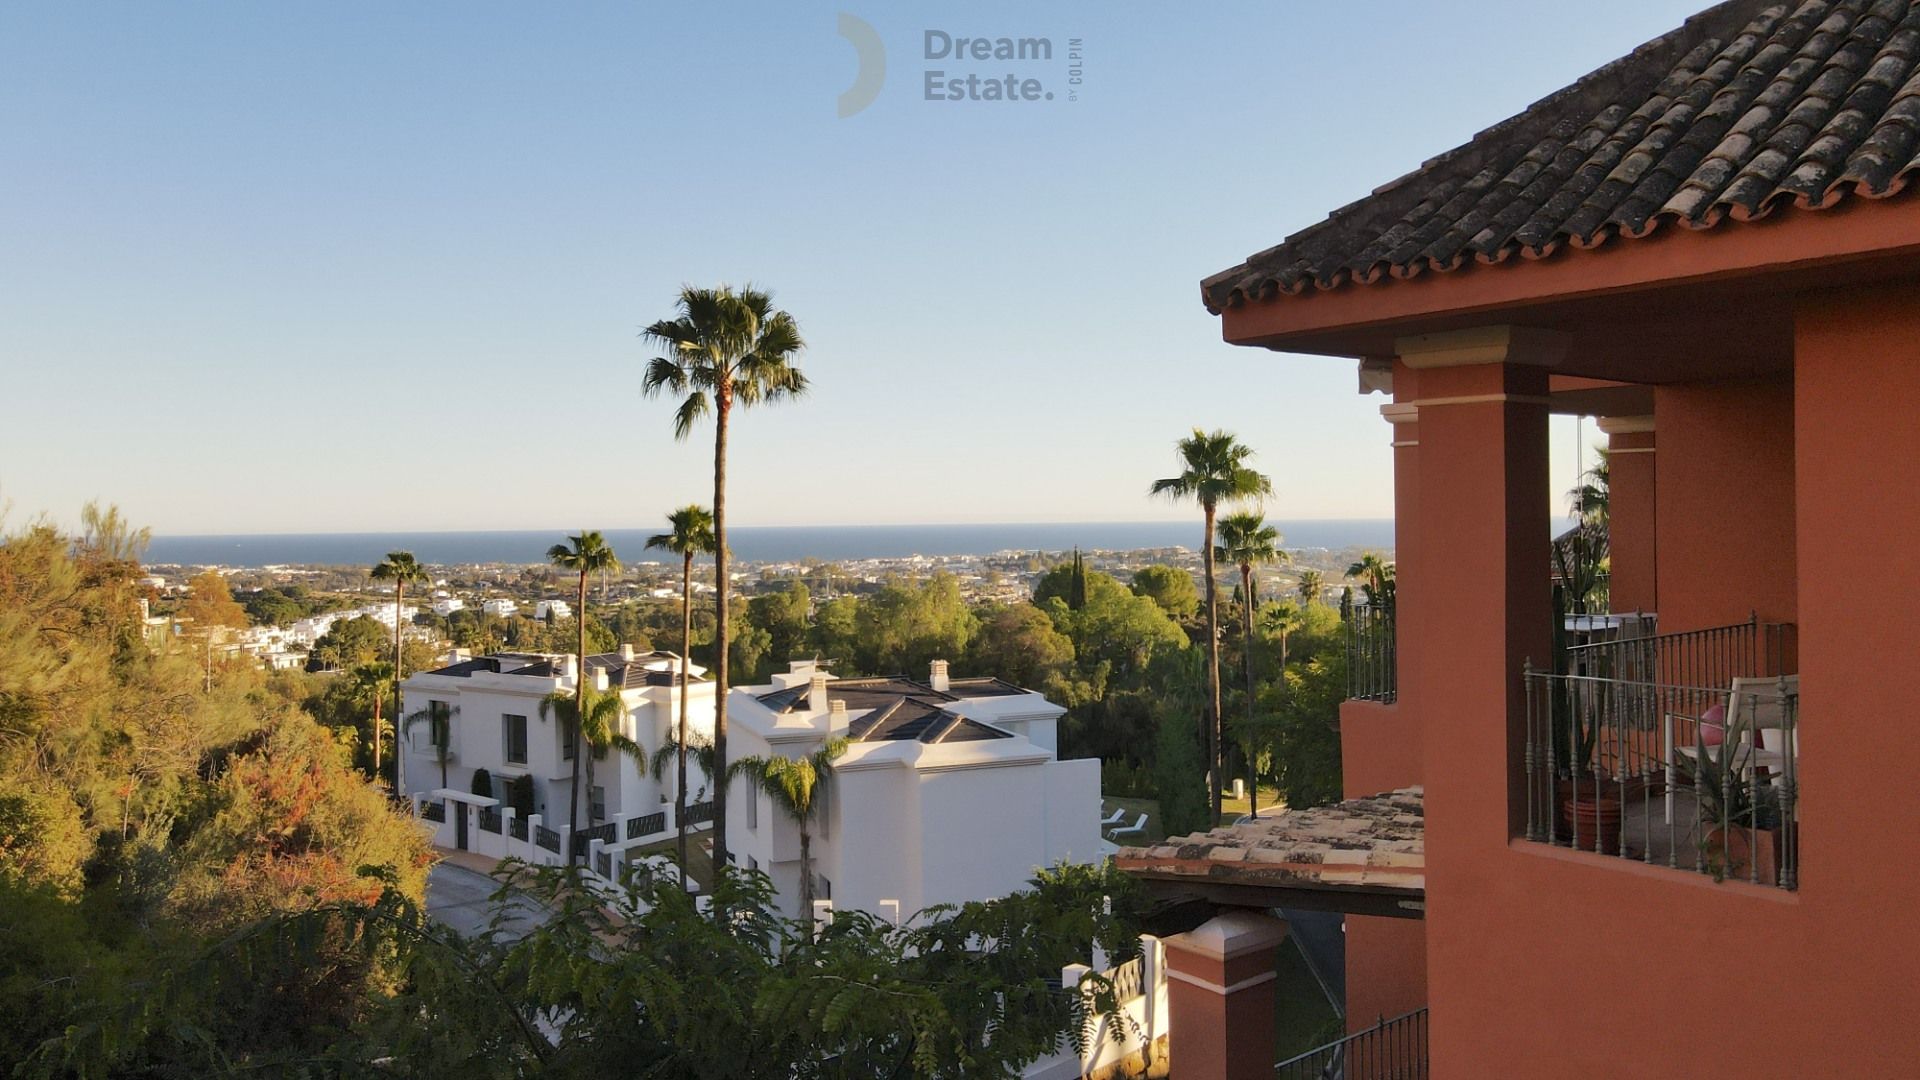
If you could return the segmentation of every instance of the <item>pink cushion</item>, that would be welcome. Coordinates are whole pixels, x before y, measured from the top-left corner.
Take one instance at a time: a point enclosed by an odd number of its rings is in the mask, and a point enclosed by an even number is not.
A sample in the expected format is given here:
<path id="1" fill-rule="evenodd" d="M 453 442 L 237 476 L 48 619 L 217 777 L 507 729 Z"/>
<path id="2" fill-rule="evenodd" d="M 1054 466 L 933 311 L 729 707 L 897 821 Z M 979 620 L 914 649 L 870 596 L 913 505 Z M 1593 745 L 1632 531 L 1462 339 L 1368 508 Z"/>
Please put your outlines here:
<path id="1" fill-rule="evenodd" d="M 1699 742 L 1705 746 L 1718 746 L 1724 741 L 1726 710 L 1723 704 L 1716 704 L 1703 713 L 1699 722 Z"/>

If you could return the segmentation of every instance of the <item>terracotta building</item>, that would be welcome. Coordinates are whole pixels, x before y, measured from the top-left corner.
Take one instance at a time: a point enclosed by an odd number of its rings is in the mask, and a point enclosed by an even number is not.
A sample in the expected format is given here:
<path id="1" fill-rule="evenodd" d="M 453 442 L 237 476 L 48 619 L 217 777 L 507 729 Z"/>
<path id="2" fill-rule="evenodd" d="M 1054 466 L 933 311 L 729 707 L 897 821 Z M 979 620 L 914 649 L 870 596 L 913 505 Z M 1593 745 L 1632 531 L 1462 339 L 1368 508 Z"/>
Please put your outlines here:
<path id="1" fill-rule="evenodd" d="M 1348 1015 L 1354 1030 L 1422 1008 L 1420 1064 L 1433 1077 L 1920 1076 L 1920 1026 L 1907 1021 L 1920 951 L 1910 898 L 1920 882 L 1920 833 L 1907 676 L 1920 667 L 1920 496 L 1920 202 L 1905 190 L 1920 165 L 1920 0 L 1732 1 L 1709 10 L 1304 231 L 1203 282 L 1203 300 L 1233 344 L 1359 361 L 1362 390 L 1386 394 L 1381 433 L 1395 457 L 1397 597 L 1381 636 L 1355 635 L 1359 669 L 1385 675 L 1357 688 L 1340 721 L 1348 796 L 1411 788 L 1330 833 L 1269 824 L 1176 841 L 1122 860 L 1143 877 L 1209 900 L 1220 918 L 1168 944 L 1169 969 L 1191 973 L 1174 1005 L 1175 1076 L 1273 1075 L 1254 977 L 1285 927 L 1272 908 L 1311 905 L 1345 910 Z M 1549 415 L 1594 416 L 1610 438 L 1608 506 L 1600 524 L 1555 539 L 1564 500 L 1547 473 Z"/>

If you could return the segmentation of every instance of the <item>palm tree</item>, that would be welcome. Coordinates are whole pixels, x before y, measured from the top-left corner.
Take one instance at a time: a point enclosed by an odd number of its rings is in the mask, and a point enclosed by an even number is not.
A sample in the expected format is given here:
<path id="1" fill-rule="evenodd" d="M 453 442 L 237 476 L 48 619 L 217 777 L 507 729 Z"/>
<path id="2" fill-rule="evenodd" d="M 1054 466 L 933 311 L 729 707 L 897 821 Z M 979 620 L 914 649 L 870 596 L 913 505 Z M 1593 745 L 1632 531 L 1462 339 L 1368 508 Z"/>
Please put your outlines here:
<path id="1" fill-rule="evenodd" d="M 407 715 L 403 721 L 402 732 L 409 731 L 423 720 L 429 724 L 429 737 L 433 747 L 440 773 L 440 788 L 448 786 L 447 768 L 451 758 L 451 722 L 459 714 L 459 706 L 431 700 L 428 705 Z"/>
<path id="2" fill-rule="evenodd" d="M 584 695 L 559 689 L 543 697 L 538 706 L 541 719 L 547 721 L 557 716 L 565 732 L 574 733 L 574 784 L 570 798 L 578 801 L 579 790 L 578 779 L 583 757 L 585 761 L 587 792 L 591 792 L 595 758 L 604 756 L 609 749 L 618 749 L 645 763 L 644 749 L 623 732 L 626 707 L 619 688 L 602 691 L 589 687 Z M 577 807 L 569 807 L 569 832 L 577 831 Z"/>
<path id="3" fill-rule="evenodd" d="M 687 781 L 685 749 L 689 739 L 688 723 L 689 701 L 689 658 L 691 643 L 691 572 L 696 554 L 712 554 L 714 547 L 712 515 L 699 505 L 690 505 L 668 514 L 670 532 L 652 535 L 646 542 L 647 549 L 668 551 L 681 556 L 683 561 L 683 596 L 677 736 L 674 740 L 678 765 L 676 789 L 676 849 L 682 868 L 687 865 L 686 799 Z"/>
<path id="4" fill-rule="evenodd" d="M 588 680 L 586 643 L 587 637 L 587 593 L 589 577 L 594 573 L 619 570 L 619 560 L 600 532 L 583 530 L 581 534 L 569 537 L 569 544 L 556 544 L 548 550 L 548 559 L 555 567 L 578 573 L 576 620 L 578 635 L 574 716 L 577 724 L 584 723 L 588 713 L 586 695 Z M 577 829 L 576 811 L 578 806 L 581 763 L 581 749 L 577 746 L 570 785 L 569 830 Z M 591 763 L 588 767 L 590 787 Z"/>
<path id="5" fill-rule="evenodd" d="M 1194 502 L 1202 506 L 1204 522 L 1203 552 L 1208 640 L 1208 710 L 1203 737 L 1208 750 L 1210 770 L 1209 781 L 1212 811 L 1217 821 L 1221 806 L 1222 717 L 1219 666 L 1219 628 L 1215 574 L 1214 533 L 1219 506 L 1259 499 L 1272 493 L 1270 479 L 1246 466 L 1253 452 L 1226 431 L 1208 432 L 1195 428 L 1191 436 L 1180 440 L 1176 447 L 1183 467 L 1181 474 L 1153 482 L 1149 494 Z"/>
<path id="6" fill-rule="evenodd" d="M 374 581 L 390 581 L 395 585 L 393 682 L 396 707 L 400 700 L 400 684 L 404 677 L 402 648 L 404 595 L 407 584 L 424 584 L 430 580 L 426 570 L 410 551 L 392 551 L 383 561 L 372 568 L 370 575 Z M 381 777 L 379 731 L 376 726 L 373 747 L 373 765 L 376 778 Z M 400 781 L 396 771 L 396 790 Z"/>
<path id="7" fill-rule="evenodd" d="M 350 701 L 371 706 L 371 744 L 376 749 L 372 770 L 376 783 L 380 778 L 378 756 L 377 752 L 384 726 L 383 711 L 384 698 L 392 684 L 394 667 L 390 664 L 379 660 L 355 665 L 348 675 Z"/>
<path id="8" fill-rule="evenodd" d="M 1227 515 L 1218 522 L 1219 543 L 1214 551 L 1215 558 L 1238 567 L 1241 579 L 1243 627 L 1243 664 L 1247 715 L 1246 722 L 1250 740 L 1255 723 L 1254 646 L 1254 613 L 1257 607 L 1255 566 L 1285 561 L 1290 557 L 1280 546 L 1281 535 L 1258 512 L 1244 511 Z M 1247 758 L 1251 815 L 1257 818 L 1257 773 L 1255 755 L 1249 742 Z"/>
<path id="9" fill-rule="evenodd" d="M 1297 591 L 1304 604 L 1311 606 L 1319 603 L 1324 591 L 1324 574 L 1316 569 L 1307 569 L 1300 572 Z"/>
<path id="10" fill-rule="evenodd" d="M 1366 552 L 1359 561 L 1349 564 L 1345 577 L 1360 579 L 1362 592 L 1367 598 L 1368 606 L 1382 612 L 1391 612 L 1394 605 L 1395 581 L 1395 565 L 1385 561 L 1377 552 Z"/>
<path id="11" fill-rule="evenodd" d="M 845 738 L 831 738 L 811 754 L 797 758 L 778 756 L 741 758 L 727 767 L 727 774 L 744 776 L 758 789 L 766 792 L 777 807 L 799 826 L 801 862 L 801 919 L 812 920 L 814 885 L 811 857 L 809 827 L 830 787 L 833 775 L 832 762 L 846 751 L 849 741 Z"/>
<path id="12" fill-rule="evenodd" d="M 687 761 L 691 760 L 710 781 L 718 772 L 713 745 L 706 739 L 695 736 L 688 744 L 671 739 L 654 752 L 651 759 L 651 774 L 656 783 L 663 779 L 670 765 L 678 764 L 681 781 L 676 803 L 677 850 L 684 884 L 687 864 L 687 832 L 686 823 L 687 809 L 685 775 Z"/>
<path id="13" fill-rule="evenodd" d="M 715 417 L 713 522 L 716 596 L 715 691 L 714 745 L 719 760 L 726 761 L 730 586 L 726 532 L 726 458 L 732 409 L 798 397 L 806 392 L 807 379 L 792 363 L 805 346 L 792 315 L 773 307 L 770 294 L 748 287 L 737 290 L 724 285 L 714 289 L 683 287 L 676 301 L 676 317 L 652 323 L 643 335 L 668 353 L 650 360 L 643 384 L 646 395 L 669 393 L 683 398 L 675 414 L 675 437 L 688 438 L 696 422 L 711 410 Z M 726 771 L 715 776 L 714 859 L 716 866 L 727 864 Z"/>

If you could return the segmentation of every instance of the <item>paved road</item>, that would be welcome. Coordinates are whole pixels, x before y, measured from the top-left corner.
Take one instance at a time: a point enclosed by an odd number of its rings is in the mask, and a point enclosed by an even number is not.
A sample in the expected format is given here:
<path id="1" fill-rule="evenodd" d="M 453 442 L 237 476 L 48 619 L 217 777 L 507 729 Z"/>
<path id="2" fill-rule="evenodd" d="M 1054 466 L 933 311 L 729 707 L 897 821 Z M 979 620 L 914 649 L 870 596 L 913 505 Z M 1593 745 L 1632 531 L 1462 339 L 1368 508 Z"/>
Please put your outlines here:
<path id="1" fill-rule="evenodd" d="M 429 917 L 468 936 L 477 936 L 487 932 L 494 910 L 492 897 L 499 885 L 492 878 L 463 866 L 443 861 L 433 866 L 429 873 L 426 892 L 426 904 Z M 515 892 L 507 901 L 506 918 L 501 925 L 501 933 L 511 939 L 523 936 L 532 928 L 545 922 L 551 915 L 545 908 Z"/>

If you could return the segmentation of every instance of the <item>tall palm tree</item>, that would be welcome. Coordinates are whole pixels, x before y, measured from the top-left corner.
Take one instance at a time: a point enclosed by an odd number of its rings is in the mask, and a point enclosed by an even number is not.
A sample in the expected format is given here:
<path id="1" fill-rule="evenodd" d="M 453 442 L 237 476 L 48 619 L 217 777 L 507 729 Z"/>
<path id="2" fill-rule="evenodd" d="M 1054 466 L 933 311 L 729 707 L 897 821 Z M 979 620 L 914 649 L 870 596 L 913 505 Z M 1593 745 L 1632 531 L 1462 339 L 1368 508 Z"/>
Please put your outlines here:
<path id="1" fill-rule="evenodd" d="M 392 686 L 394 666 L 381 660 L 358 664 L 349 673 L 349 692 L 351 701 L 371 708 L 371 744 L 376 751 L 371 771 L 377 783 L 380 778 L 377 748 L 378 750 L 384 726 L 383 711 L 384 699 Z"/>
<path id="2" fill-rule="evenodd" d="M 718 772 L 712 742 L 696 735 L 690 743 L 671 739 L 652 753 L 651 774 L 656 783 L 663 779 L 670 765 L 678 764 L 680 780 L 676 801 L 677 852 L 682 873 L 682 883 L 686 883 L 687 853 L 687 837 L 686 764 L 690 759 L 710 781 Z"/>
<path id="3" fill-rule="evenodd" d="M 643 335 L 667 353 L 649 361 L 643 385 L 647 396 L 668 393 L 682 398 L 675 415 L 675 437 L 688 438 L 696 422 L 711 411 L 715 418 L 713 523 L 716 597 L 715 694 L 714 745 L 719 761 L 726 761 L 730 639 L 728 554 L 726 532 L 726 458 L 732 409 L 798 397 L 806 392 L 807 380 L 793 363 L 805 346 L 792 315 L 773 307 L 770 294 L 748 286 L 737 290 L 725 285 L 712 289 L 683 286 L 676 302 L 676 316 L 651 324 Z M 716 866 L 727 864 L 726 770 L 715 776 L 714 859 Z"/>
<path id="4" fill-rule="evenodd" d="M 392 551 L 383 561 L 372 568 L 370 575 L 373 580 L 393 583 L 395 587 L 393 680 L 394 698 L 397 707 L 400 700 L 400 684 L 404 678 L 402 640 L 404 625 L 404 595 L 407 584 L 426 584 L 430 579 L 426 571 L 410 551 Z M 375 728 L 373 748 L 373 765 L 376 778 L 381 778 L 379 729 Z M 400 782 L 396 771 L 396 790 Z M 396 763 L 401 755 L 396 754 Z"/>
<path id="5" fill-rule="evenodd" d="M 1366 552 L 1359 561 L 1349 564 L 1345 577 L 1359 579 L 1362 591 L 1370 607 L 1378 611 L 1391 611 L 1394 605 L 1395 581 L 1395 566 L 1376 552 Z"/>
<path id="6" fill-rule="evenodd" d="M 594 573 L 619 570 L 619 560 L 600 532 L 584 530 L 581 534 L 570 536 L 568 544 L 556 544 L 548 550 L 549 562 L 557 568 L 576 573 L 578 577 L 576 619 L 578 634 L 574 715 L 577 725 L 584 723 L 587 716 L 587 594 L 589 578 Z M 570 786 L 569 829 L 577 829 L 576 812 L 578 808 L 582 750 L 577 744 Z M 590 786 L 591 763 L 588 768 Z"/>
<path id="7" fill-rule="evenodd" d="M 1320 602 L 1324 589 L 1324 574 L 1316 569 L 1307 569 L 1300 572 L 1297 591 L 1303 603 L 1308 606 L 1312 606 Z"/>
<path id="8" fill-rule="evenodd" d="M 1243 644 L 1242 653 L 1249 740 L 1255 724 L 1254 644 L 1254 613 L 1257 607 L 1255 566 L 1285 561 L 1290 557 L 1280 546 L 1281 537 L 1277 529 L 1267 524 L 1263 515 L 1253 511 L 1243 511 L 1221 517 L 1217 526 L 1219 541 L 1214 553 L 1215 558 L 1236 566 L 1240 572 L 1243 622 Z M 1249 742 L 1247 765 L 1251 814 L 1257 818 L 1257 773 L 1255 755 Z"/>
<path id="9" fill-rule="evenodd" d="M 846 751 L 849 741 L 845 738 L 831 738 L 811 754 L 796 759 L 777 755 L 766 757 L 744 757 L 732 763 L 725 771 L 733 776 L 745 776 L 754 787 L 767 793 L 773 803 L 798 825 L 800 836 L 801 870 L 801 919 L 811 921 L 815 888 L 812 867 L 810 825 L 830 788 L 833 775 L 832 762 Z"/>
<path id="10" fill-rule="evenodd" d="M 587 791 L 590 795 L 594 777 L 594 760 L 616 749 L 631 755 L 644 766 L 646 759 L 643 748 L 623 731 L 626 706 L 618 687 L 602 691 L 589 687 L 584 695 L 557 690 L 545 696 L 539 703 L 539 715 L 543 721 L 558 718 L 564 730 L 574 734 L 574 772 L 577 779 L 584 758 Z M 577 808 L 569 807 L 569 831 L 576 831 Z M 571 797 L 577 801 L 579 788 L 576 783 Z"/>
<path id="11" fill-rule="evenodd" d="M 689 505 L 668 514 L 670 532 L 652 535 L 646 542 L 646 549 L 663 550 L 680 555 L 683 561 L 683 596 L 677 736 L 674 741 L 678 766 L 676 788 L 676 848 L 682 867 L 687 865 L 686 798 L 687 782 L 685 749 L 689 739 L 688 723 L 690 675 L 689 671 L 691 639 L 691 573 L 695 557 L 700 554 L 712 554 L 714 547 L 712 515 L 699 505 Z"/>
<path id="12" fill-rule="evenodd" d="M 1149 494 L 1196 502 L 1202 509 L 1204 521 L 1203 552 L 1208 640 L 1208 709 L 1203 738 L 1208 749 L 1210 773 L 1209 782 L 1212 810 L 1217 821 L 1222 802 L 1222 727 L 1219 664 L 1219 630 L 1214 546 L 1216 516 L 1220 506 L 1260 499 L 1272 493 L 1270 479 L 1247 466 L 1254 452 L 1224 430 L 1208 432 L 1198 428 L 1176 445 L 1183 470 L 1178 475 L 1153 482 Z"/>

